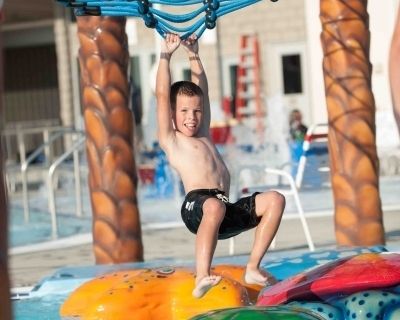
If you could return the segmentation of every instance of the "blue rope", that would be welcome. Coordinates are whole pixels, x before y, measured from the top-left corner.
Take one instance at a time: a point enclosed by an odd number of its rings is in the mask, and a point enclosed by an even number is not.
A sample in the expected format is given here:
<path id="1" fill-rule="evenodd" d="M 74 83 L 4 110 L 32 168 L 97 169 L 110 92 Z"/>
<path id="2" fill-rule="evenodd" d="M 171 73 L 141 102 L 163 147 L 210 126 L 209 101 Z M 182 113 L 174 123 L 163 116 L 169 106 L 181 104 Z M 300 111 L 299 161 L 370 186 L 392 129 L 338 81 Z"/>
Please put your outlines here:
<path id="1" fill-rule="evenodd" d="M 263 0 L 56 0 L 66 6 L 74 8 L 77 16 L 89 15 L 102 16 L 120 16 L 141 17 L 147 27 L 156 29 L 159 34 L 164 37 L 166 33 L 178 33 L 183 40 L 192 34 L 196 34 L 199 39 L 206 29 L 213 29 L 216 25 L 217 18 L 234 11 L 256 3 Z M 183 14 L 174 14 L 152 8 L 154 4 L 158 4 L 171 7 L 182 6 L 188 6 L 199 5 L 196 9 L 191 8 L 191 12 Z M 185 26 L 179 25 L 185 22 Z M 274 2 L 279 0 L 270 0 Z"/>

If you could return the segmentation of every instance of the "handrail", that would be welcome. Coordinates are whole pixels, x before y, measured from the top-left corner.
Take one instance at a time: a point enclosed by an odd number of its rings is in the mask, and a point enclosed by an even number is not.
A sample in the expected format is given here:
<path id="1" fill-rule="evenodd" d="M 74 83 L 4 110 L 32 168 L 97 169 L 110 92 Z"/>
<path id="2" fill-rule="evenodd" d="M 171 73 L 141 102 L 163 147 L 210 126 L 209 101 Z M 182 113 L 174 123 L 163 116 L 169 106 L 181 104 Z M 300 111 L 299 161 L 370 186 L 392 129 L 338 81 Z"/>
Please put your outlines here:
<path id="1" fill-rule="evenodd" d="M 27 159 L 21 163 L 21 171 L 26 171 L 29 165 L 45 148 L 49 146 L 57 139 L 62 136 L 66 133 L 69 133 L 69 129 L 68 131 L 61 131 L 57 132 L 52 136 L 48 139 L 50 140 L 46 142 L 41 145 L 37 148 L 35 150 L 33 153 L 31 153 Z"/>
<path id="2" fill-rule="evenodd" d="M 8 128 L 1 130 L 1 136 L 5 141 L 5 150 L 8 150 L 9 144 L 9 137 L 15 136 L 17 140 L 17 146 L 20 156 L 20 165 L 25 159 L 26 148 L 25 143 L 24 136 L 37 134 L 42 132 L 44 142 L 48 141 L 48 135 L 51 133 L 65 130 L 66 129 L 70 129 L 63 126 L 57 125 L 51 125 L 43 126 L 41 122 L 34 127 L 23 127 L 27 125 L 25 124 L 21 125 L 17 124 L 16 127 Z M 46 155 L 48 155 L 47 150 L 45 150 Z"/>
<path id="3" fill-rule="evenodd" d="M 1 134 L 4 136 L 17 135 L 18 133 L 29 134 L 40 133 L 46 130 L 51 131 L 61 131 L 64 129 L 70 129 L 63 126 L 58 125 L 56 126 L 34 127 L 28 128 L 23 128 L 19 127 L 13 128 L 6 128 L 1 131 Z"/>
<path id="4" fill-rule="evenodd" d="M 76 194 L 75 197 L 77 201 L 77 212 L 80 217 L 82 209 L 81 198 L 81 190 L 79 168 L 79 161 L 75 161 L 78 156 L 77 153 L 78 150 L 82 145 L 85 141 L 86 137 L 82 136 L 65 152 L 54 161 L 51 165 L 48 172 L 47 179 L 47 184 L 49 193 L 49 197 L 48 204 L 51 217 L 52 233 L 52 238 L 56 239 L 58 235 L 58 229 L 57 222 L 56 209 L 55 194 L 53 186 L 53 178 L 55 171 L 60 164 L 72 153 L 74 153 L 74 162 L 75 184 L 75 190 Z"/>
<path id="5" fill-rule="evenodd" d="M 75 130 L 71 128 L 65 128 L 55 133 L 47 139 L 48 140 L 37 148 L 35 150 L 30 156 L 21 163 L 21 167 L 22 189 L 23 204 L 24 216 L 24 220 L 27 224 L 30 218 L 29 207 L 28 183 L 27 174 L 27 170 L 29 166 L 36 157 L 44 150 L 50 146 L 53 142 L 66 134 L 82 134 L 83 132 Z"/>

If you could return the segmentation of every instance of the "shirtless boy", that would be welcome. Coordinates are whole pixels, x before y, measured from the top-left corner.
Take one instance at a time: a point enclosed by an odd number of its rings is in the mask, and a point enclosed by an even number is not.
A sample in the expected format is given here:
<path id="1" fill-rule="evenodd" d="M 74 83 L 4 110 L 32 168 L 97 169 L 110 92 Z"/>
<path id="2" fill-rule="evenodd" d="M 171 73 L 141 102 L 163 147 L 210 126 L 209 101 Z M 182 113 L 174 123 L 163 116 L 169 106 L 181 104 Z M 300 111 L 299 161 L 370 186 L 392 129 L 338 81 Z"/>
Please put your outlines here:
<path id="1" fill-rule="evenodd" d="M 228 202 L 230 175 L 224 162 L 210 138 L 209 132 L 210 122 L 210 106 L 208 94 L 208 82 L 198 52 L 198 44 L 195 35 L 183 41 L 176 34 L 167 34 L 161 45 L 161 52 L 156 81 L 158 132 L 160 146 L 164 150 L 171 165 L 176 169 L 182 180 L 186 194 L 181 212 L 184 223 L 190 231 L 196 234 L 196 272 L 195 287 L 192 293 L 194 297 L 200 298 L 212 287 L 218 284 L 222 277 L 210 274 L 211 263 L 218 239 L 225 239 L 250 229 L 256 227 L 254 244 L 246 268 L 244 279 L 249 284 L 267 285 L 270 276 L 259 268 L 261 260 L 272 242 L 280 223 L 285 204 L 284 196 L 274 191 L 259 193 L 243 198 L 233 204 Z M 181 43 L 188 55 L 191 69 L 191 82 L 183 81 L 171 85 L 170 58 Z"/>

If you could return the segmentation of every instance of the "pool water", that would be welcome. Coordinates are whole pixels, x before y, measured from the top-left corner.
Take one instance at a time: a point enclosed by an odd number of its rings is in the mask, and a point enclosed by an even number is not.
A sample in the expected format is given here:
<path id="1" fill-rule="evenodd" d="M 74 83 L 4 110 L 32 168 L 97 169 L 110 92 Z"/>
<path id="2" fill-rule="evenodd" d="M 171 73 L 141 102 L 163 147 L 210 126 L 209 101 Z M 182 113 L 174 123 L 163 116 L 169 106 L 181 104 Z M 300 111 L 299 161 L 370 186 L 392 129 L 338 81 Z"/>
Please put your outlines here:
<path id="1" fill-rule="evenodd" d="M 53 294 L 52 296 L 46 297 L 36 298 L 32 298 L 28 300 L 21 300 L 17 301 L 13 304 L 14 312 L 14 319 L 23 320 L 50 320 L 61 319 L 58 315 L 61 304 L 66 299 L 66 295 L 59 295 Z"/>
<path id="2" fill-rule="evenodd" d="M 30 219 L 29 223 L 24 223 L 24 218 L 23 209 L 19 203 L 12 204 L 9 209 L 9 246 L 12 248 L 46 242 L 52 240 L 52 235 L 50 214 L 46 208 L 46 199 L 36 200 L 35 206 L 30 207 Z M 73 214 L 74 210 L 74 203 L 71 198 L 62 198 L 58 200 L 57 222 L 58 228 L 58 239 L 84 234 L 92 233 L 92 220 L 90 204 L 85 207 L 83 215 L 80 218 Z M 167 222 L 181 222 L 179 207 L 181 203 L 173 198 L 166 198 L 155 201 L 151 198 L 146 198 L 144 193 L 139 202 L 140 219 L 143 227 L 154 222 L 160 223 Z"/>
<path id="3" fill-rule="evenodd" d="M 44 193 L 38 197 L 30 199 L 30 222 L 25 224 L 24 219 L 22 206 L 19 199 L 12 199 L 9 210 L 9 243 L 12 248 L 53 240 L 51 237 L 51 224 L 50 215 L 47 209 L 47 195 Z M 177 223 L 181 222 L 180 211 L 180 207 L 182 199 L 178 197 L 160 197 L 154 192 L 153 186 L 142 186 L 138 191 L 138 200 L 141 223 L 144 228 L 153 223 Z M 87 233 L 91 233 L 92 221 L 90 204 L 88 195 L 83 196 L 83 213 L 82 217 L 77 217 L 73 214 L 75 210 L 74 194 L 63 196 L 57 196 L 57 214 L 59 238 L 63 238 Z M 327 214 L 331 214 L 333 207 L 332 190 L 328 188 L 323 188 L 319 189 L 308 189 L 300 190 L 300 195 L 303 208 L 306 214 L 319 212 Z M 399 208 L 398 193 L 398 186 L 400 182 L 400 177 L 381 178 L 380 182 L 381 196 L 383 208 Z M 288 197 L 285 211 L 285 215 L 296 214 L 296 207 L 292 197 Z"/>
<path id="4" fill-rule="evenodd" d="M 81 267 L 73 267 L 61 268 L 54 274 L 45 279 L 24 297 L 15 296 L 13 300 L 14 316 L 14 320 L 59 320 L 59 310 L 62 304 L 71 292 L 77 288 L 83 283 L 102 274 L 114 271 L 121 270 L 147 268 L 156 268 L 168 266 L 193 266 L 193 261 L 169 259 L 158 260 L 142 263 L 134 263 L 115 265 L 104 265 Z M 267 259 L 262 260 L 262 268 L 268 269 L 278 280 L 282 280 L 308 269 L 313 268 L 319 265 L 341 258 L 347 257 L 358 253 L 371 252 L 382 252 L 387 251 L 385 247 L 379 246 L 368 248 L 359 248 L 339 250 L 328 250 L 312 252 L 313 253 L 298 250 L 277 252 L 270 253 Z M 244 265 L 248 259 L 248 255 L 242 255 L 238 256 L 220 257 L 214 259 L 213 264 L 225 264 Z"/>
<path id="5" fill-rule="evenodd" d="M 24 220 L 23 209 L 17 206 L 12 206 L 10 209 L 11 214 L 9 216 L 9 247 L 15 247 L 52 240 L 50 214 L 47 212 L 31 209 L 30 212 L 30 219 L 29 223 L 25 223 Z M 57 214 L 58 226 L 63 226 L 58 228 L 59 238 L 63 238 L 78 234 L 91 232 L 91 224 L 92 222 L 91 217 L 81 217 L 79 218 L 75 216 L 63 214 Z"/>

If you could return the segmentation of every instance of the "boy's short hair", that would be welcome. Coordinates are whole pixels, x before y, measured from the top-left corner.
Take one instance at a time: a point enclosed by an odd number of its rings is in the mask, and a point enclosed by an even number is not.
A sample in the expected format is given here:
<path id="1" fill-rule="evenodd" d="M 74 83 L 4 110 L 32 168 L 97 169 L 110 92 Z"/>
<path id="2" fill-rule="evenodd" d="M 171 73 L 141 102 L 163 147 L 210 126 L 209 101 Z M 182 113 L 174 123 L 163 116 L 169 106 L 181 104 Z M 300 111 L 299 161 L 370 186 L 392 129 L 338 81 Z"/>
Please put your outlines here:
<path id="1" fill-rule="evenodd" d="M 202 98 L 203 98 L 203 93 L 200 87 L 194 83 L 190 81 L 180 81 L 176 82 L 171 85 L 170 94 L 170 102 L 172 110 L 176 110 L 176 104 L 177 96 L 179 95 L 194 96 L 198 96 Z"/>

